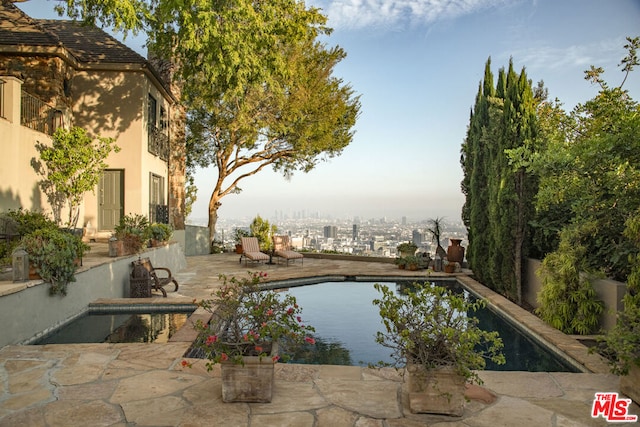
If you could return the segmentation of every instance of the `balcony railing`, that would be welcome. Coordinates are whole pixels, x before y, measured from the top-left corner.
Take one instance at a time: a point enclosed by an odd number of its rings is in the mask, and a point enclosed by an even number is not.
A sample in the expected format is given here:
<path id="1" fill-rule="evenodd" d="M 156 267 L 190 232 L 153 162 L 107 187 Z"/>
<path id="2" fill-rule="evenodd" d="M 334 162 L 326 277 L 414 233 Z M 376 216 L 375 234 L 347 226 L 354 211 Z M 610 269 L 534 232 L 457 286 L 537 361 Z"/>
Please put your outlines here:
<path id="1" fill-rule="evenodd" d="M 28 93 L 23 91 L 21 97 L 21 124 L 26 127 L 52 136 L 56 128 L 62 125 L 62 113 L 48 104 Z"/>
<path id="2" fill-rule="evenodd" d="M 164 161 L 168 161 L 169 157 L 169 141 L 168 136 L 163 133 L 160 129 L 152 126 L 148 127 L 148 151 L 153 154 L 159 157 Z"/>
<path id="3" fill-rule="evenodd" d="M 168 224 L 169 222 L 169 214 L 168 205 L 150 204 L 149 213 L 149 220 L 152 224 L 153 222 Z"/>

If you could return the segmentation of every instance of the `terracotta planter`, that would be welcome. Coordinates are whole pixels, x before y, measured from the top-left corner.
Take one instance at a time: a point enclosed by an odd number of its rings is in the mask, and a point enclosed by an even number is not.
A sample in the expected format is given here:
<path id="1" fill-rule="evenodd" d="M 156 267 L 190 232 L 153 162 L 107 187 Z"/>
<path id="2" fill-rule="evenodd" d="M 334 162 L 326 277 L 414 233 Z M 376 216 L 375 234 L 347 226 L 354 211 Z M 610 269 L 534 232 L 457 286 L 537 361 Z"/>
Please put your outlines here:
<path id="1" fill-rule="evenodd" d="M 222 391 L 222 398 L 223 402 L 257 402 L 266 403 L 271 402 L 273 390 L 274 372 L 274 362 L 270 356 L 261 357 L 255 356 L 246 356 L 243 358 L 244 364 L 238 364 L 228 361 L 221 363 Z"/>
<path id="2" fill-rule="evenodd" d="M 236 244 L 235 246 L 235 250 L 236 254 L 243 254 L 243 248 L 241 244 Z"/>
<path id="3" fill-rule="evenodd" d="M 416 264 L 408 264 L 406 268 L 408 270 L 413 271 L 417 271 L 418 269 L 418 265 Z"/>
<path id="4" fill-rule="evenodd" d="M 629 370 L 629 374 L 624 376 L 620 376 L 620 391 L 627 396 L 633 400 L 636 404 L 640 404 L 640 389 L 637 384 L 640 384 L 640 367 L 634 364 Z"/>
<path id="5" fill-rule="evenodd" d="M 461 246 L 462 239 L 454 239 L 450 239 L 451 245 L 447 249 L 447 260 L 450 262 L 455 262 L 462 263 L 464 259 L 465 248 Z"/>
<path id="6" fill-rule="evenodd" d="M 408 376 L 409 406 L 412 413 L 420 413 L 439 414 L 457 416 L 463 416 L 465 397 L 464 398 L 465 385 L 465 378 L 450 368 L 442 368 L 427 370 L 422 366 L 418 365 L 407 365 Z"/>
<path id="7" fill-rule="evenodd" d="M 160 247 L 165 246 L 169 243 L 168 242 L 163 240 L 151 239 L 151 247 Z"/>
<path id="8" fill-rule="evenodd" d="M 36 280 L 41 279 L 41 277 L 37 271 L 36 267 L 34 264 L 30 264 L 29 267 L 29 279 L 32 280 Z"/>
<path id="9" fill-rule="evenodd" d="M 454 273 L 456 268 L 455 264 L 451 263 L 450 263 L 445 266 L 444 265 L 444 269 L 445 273 Z"/>

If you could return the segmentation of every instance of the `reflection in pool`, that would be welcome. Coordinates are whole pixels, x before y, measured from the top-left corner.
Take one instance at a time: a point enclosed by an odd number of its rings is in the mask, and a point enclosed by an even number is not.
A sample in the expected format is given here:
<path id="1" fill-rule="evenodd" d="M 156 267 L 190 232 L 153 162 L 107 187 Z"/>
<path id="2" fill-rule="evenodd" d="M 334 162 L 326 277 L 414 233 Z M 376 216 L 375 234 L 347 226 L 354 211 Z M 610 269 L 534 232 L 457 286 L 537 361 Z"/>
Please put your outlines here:
<path id="1" fill-rule="evenodd" d="M 390 350 L 376 343 L 375 338 L 376 331 L 383 330 L 377 307 L 372 304 L 373 299 L 381 297 L 371 282 L 328 282 L 314 285 L 309 285 L 289 288 L 288 292 L 296 297 L 299 305 L 303 308 L 303 320 L 316 328 L 316 348 L 314 352 L 309 348 L 297 355 L 292 363 L 351 365 L 366 366 L 380 361 L 391 363 Z M 547 350 L 487 308 L 475 313 L 483 330 L 498 331 L 504 343 L 505 365 L 496 365 L 488 362 L 486 370 L 549 372 L 578 372 L 565 362 Z M 453 282 L 440 282 L 439 285 L 455 286 Z M 397 287 L 397 283 L 384 283 L 392 289 Z"/>
<path id="2" fill-rule="evenodd" d="M 122 313 L 122 311 L 115 313 L 101 314 L 87 313 L 33 343 L 38 345 L 47 344 L 96 343 L 146 343 L 150 342 L 161 343 L 167 342 L 172 335 L 184 325 L 192 311 L 185 312 Z"/>

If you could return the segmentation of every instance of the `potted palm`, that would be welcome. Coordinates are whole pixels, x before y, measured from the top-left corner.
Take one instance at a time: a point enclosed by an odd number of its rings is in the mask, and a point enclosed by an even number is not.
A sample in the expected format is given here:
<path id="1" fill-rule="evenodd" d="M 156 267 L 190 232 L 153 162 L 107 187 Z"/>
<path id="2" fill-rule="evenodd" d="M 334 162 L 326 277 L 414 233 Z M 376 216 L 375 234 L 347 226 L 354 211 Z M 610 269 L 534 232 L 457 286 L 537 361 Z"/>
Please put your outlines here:
<path id="1" fill-rule="evenodd" d="M 249 273 L 247 277 L 242 279 L 222 277 L 223 285 L 213 293 L 213 299 L 200 301 L 199 305 L 213 314 L 209 323 L 198 322 L 195 326 L 199 336 L 193 346 L 197 353 L 208 360 L 206 365 L 209 372 L 217 364 L 221 365 L 222 387 L 222 397 L 224 402 L 270 402 L 272 398 L 274 364 L 279 361 L 286 361 L 297 348 L 305 343 L 313 345 L 315 341 L 309 334 L 314 331 L 313 327 L 302 323 L 301 310 L 293 295 L 261 289 L 261 283 L 266 277 L 266 273 Z"/>
<path id="2" fill-rule="evenodd" d="M 461 416 L 464 408 L 464 389 L 467 382 L 482 383 L 475 370 L 483 369 L 488 358 L 496 363 L 504 363 L 504 357 L 501 353 L 503 344 L 497 333 L 484 331 L 478 327 L 478 319 L 467 314 L 483 306 L 482 300 L 472 302 L 461 293 L 436 285 L 415 283 L 404 289 L 404 294 L 398 294 L 384 285 L 376 284 L 375 288 L 383 294 L 372 302 L 378 307 L 386 331 L 377 333 L 376 342 L 393 350 L 392 357 L 396 368 L 404 368 L 403 373 L 408 375 L 408 387 L 409 407 L 413 413 L 431 413 Z"/>
<path id="3" fill-rule="evenodd" d="M 114 229 L 116 238 L 118 242 L 117 251 L 117 256 L 129 255 L 141 252 L 147 245 L 149 238 L 149 223 L 147 217 L 139 214 L 131 214 L 121 217 L 120 222 Z"/>
<path id="4" fill-rule="evenodd" d="M 242 237 L 249 237 L 250 233 L 248 230 L 240 228 L 235 228 L 233 233 L 233 237 L 235 242 L 235 250 L 236 254 L 243 254 L 242 241 Z"/>

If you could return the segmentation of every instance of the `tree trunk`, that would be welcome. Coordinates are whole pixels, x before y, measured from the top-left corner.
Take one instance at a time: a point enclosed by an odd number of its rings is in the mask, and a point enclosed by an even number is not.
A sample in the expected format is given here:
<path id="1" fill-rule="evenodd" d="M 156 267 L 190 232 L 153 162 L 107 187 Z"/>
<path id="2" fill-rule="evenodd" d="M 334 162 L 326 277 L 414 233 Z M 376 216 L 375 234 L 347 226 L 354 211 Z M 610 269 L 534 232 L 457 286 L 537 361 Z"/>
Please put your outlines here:
<path id="1" fill-rule="evenodd" d="M 217 192 L 214 192 L 210 198 L 209 207 L 208 227 L 209 229 L 209 243 L 212 244 L 214 240 L 215 236 L 215 229 L 218 217 L 218 210 L 221 205 L 220 201 L 220 197 Z"/>

